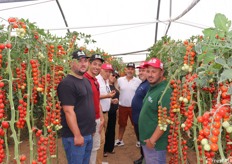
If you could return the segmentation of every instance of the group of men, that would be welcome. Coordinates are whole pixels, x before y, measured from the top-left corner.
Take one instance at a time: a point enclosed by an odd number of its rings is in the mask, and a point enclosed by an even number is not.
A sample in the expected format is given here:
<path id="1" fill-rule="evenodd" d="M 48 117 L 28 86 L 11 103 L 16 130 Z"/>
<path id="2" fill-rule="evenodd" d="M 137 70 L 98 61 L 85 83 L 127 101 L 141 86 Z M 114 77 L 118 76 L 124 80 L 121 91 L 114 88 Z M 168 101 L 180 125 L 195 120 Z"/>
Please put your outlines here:
<path id="1" fill-rule="evenodd" d="M 108 112 L 113 104 L 114 108 L 118 108 L 118 122 L 119 126 L 118 137 L 113 144 L 116 146 L 124 146 L 123 137 L 127 124 L 128 116 L 132 122 L 137 139 L 141 145 L 141 158 L 133 162 L 136 164 L 142 163 L 144 157 L 146 164 L 162 164 L 166 163 L 167 131 L 160 130 L 158 126 L 158 104 L 169 109 L 170 103 L 171 89 L 166 90 L 161 101 L 160 99 L 162 94 L 168 84 L 164 77 L 163 63 L 159 59 L 153 58 L 147 62 L 143 62 L 139 67 L 139 79 L 134 77 L 135 71 L 135 63 L 128 63 L 126 67 L 126 76 L 122 77 L 118 79 L 113 79 L 114 83 L 117 80 L 117 89 L 112 90 L 109 83 L 109 77 L 113 78 L 119 76 L 113 69 L 111 64 L 105 63 L 101 55 L 95 54 L 89 58 L 82 51 L 78 50 L 73 53 L 70 63 L 71 71 L 60 83 L 57 90 L 59 99 L 62 107 L 61 113 L 62 133 L 62 140 L 66 154 L 67 159 L 69 164 L 98 164 L 102 163 L 102 158 L 106 155 L 107 147 L 112 147 L 109 145 L 104 147 L 105 137 L 108 134 L 109 142 L 105 143 L 111 143 L 110 130 L 114 134 L 114 130 L 107 129 L 108 133 L 104 133 L 107 126 Z M 115 109 L 113 115 L 114 121 L 110 124 L 115 124 L 116 114 Z M 111 149 L 110 154 L 115 152 Z M 115 98 L 118 88 L 119 92 Z"/>

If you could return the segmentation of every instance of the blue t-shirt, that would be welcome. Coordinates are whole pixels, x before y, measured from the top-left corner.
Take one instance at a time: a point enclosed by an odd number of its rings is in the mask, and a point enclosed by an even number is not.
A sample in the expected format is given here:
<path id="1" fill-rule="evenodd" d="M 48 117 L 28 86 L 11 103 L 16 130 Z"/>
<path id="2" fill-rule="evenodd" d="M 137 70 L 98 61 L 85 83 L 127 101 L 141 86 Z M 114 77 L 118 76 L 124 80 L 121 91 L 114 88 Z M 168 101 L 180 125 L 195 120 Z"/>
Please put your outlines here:
<path id="1" fill-rule="evenodd" d="M 148 81 L 146 80 L 142 82 L 138 87 L 135 92 L 135 94 L 132 100 L 132 119 L 134 124 L 138 124 L 139 115 L 143 104 L 143 100 L 147 92 L 150 87 L 150 85 Z"/>

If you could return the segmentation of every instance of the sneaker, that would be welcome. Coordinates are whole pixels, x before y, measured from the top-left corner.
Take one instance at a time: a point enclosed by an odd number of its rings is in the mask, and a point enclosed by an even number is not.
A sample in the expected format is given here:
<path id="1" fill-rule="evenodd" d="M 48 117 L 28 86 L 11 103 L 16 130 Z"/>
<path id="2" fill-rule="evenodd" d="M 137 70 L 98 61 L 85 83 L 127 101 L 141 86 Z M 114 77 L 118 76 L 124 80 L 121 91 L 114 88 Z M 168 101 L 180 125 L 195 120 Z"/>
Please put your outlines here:
<path id="1" fill-rule="evenodd" d="M 115 139 L 115 146 L 123 146 L 124 144 L 124 142 L 117 139 L 116 141 Z"/>
<path id="2" fill-rule="evenodd" d="M 138 147 L 142 146 L 140 145 L 140 141 L 137 141 L 136 143 L 136 147 L 140 148 Z"/>

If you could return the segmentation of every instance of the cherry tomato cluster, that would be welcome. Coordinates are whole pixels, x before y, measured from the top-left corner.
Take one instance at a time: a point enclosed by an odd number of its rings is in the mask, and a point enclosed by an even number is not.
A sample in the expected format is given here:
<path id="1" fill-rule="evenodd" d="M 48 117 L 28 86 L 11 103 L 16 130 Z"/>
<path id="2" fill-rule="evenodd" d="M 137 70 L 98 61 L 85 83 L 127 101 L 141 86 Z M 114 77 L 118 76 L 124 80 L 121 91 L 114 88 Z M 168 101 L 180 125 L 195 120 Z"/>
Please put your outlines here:
<path id="1" fill-rule="evenodd" d="M 37 161 L 43 163 L 41 164 L 46 164 L 47 162 L 47 153 L 48 139 L 49 141 L 48 137 L 44 137 L 42 134 L 39 138 L 38 142 L 37 143 L 38 147 L 37 148 L 38 154 Z"/>
<path id="2" fill-rule="evenodd" d="M 2 89 L 4 86 L 5 85 L 4 82 L 0 82 L 0 118 L 1 120 L 4 116 L 5 112 L 4 107 L 5 109 L 4 101 L 5 97 L 5 93 Z"/>
<path id="3" fill-rule="evenodd" d="M 57 48 L 58 49 L 57 53 L 57 57 L 61 57 L 61 56 L 66 54 L 67 53 L 62 45 L 58 45 Z"/>
<path id="4" fill-rule="evenodd" d="M 8 18 L 8 21 L 10 25 L 12 25 L 13 28 L 17 28 L 22 27 L 20 28 L 26 29 L 26 27 L 25 23 L 21 21 L 17 18 L 13 17 L 9 17 L 11 18 Z"/>
<path id="5" fill-rule="evenodd" d="M 4 146 L 4 141 L 1 137 L 0 140 L 0 163 L 3 163 L 5 157 Z"/>
<path id="6" fill-rule="evenodd" d="M 53 58 L 55 50 L 54 48 L 56 47 L 53 45 L 47 45 L 47 49 L 48 53 L 47 52 L 48 56 L 48 61 L 51 62 L 53 61 Z"/>
<path id="7" fill-rule="evenodd" d="M 24 128 L 26 121 L 25 119 L 27 114 L 27 103 L 22 99 L 20 99 L 19 102 L 19 104 L 17 108 L 19 113 L 19 117 L 17 123 L 16 121 L 16 126 L 20 129 Z"/>
<path id="8" fill-rule="evenodd" d="M 35 105 L 38 102 L 37 97 L 38 95 L 37 94 L 38 92 L 42 92 L 43 90 L 43 86 L 41 84 L 40 79 L 41 81 L 40 77 L 39 64 L 38 60 L 32 59 L 31 58 L 30 62 L 32 70 L 33 85 L 34 85 L 33 87 L 32 100 L 34 103 Z"/>
<path id="9" fill-rule="evenodd" d="M 26 84 L 26 72 L 27 64 L 24 62 L 22 62 L 21 65 L 21 67 L 17 67 L 16 70 L 16 76 L 18 80 L 16 80 L 17 86 L 17 87 L 23 91 L 23 94 L 27 85 Z"/>
<path id="10" fill-rule="evenodd" d="M 158 109 L 158 125 L 160 129 L 161 130 L 166 131 L 168 126 L 168 124 L 172 124 L 173 123 L 170 119 L 167 114 L 168 114 L 167 108 L 165 107 L 162 108 L 162 106 L 159 106 Z"/>

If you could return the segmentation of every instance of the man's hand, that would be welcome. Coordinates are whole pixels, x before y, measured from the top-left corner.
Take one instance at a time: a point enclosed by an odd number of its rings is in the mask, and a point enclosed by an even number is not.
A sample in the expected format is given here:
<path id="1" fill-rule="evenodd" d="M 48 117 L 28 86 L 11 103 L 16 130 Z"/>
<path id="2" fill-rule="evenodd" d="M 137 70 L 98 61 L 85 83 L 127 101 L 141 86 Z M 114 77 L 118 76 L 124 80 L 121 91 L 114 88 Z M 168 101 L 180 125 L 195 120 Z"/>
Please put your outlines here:
<path id="1" fill-rule="evenodd" d="M 116 92 L 117 91 L 113 90 L 109 93 L 108 92 L 108 97 L 111 98 L 115 96 Z"/>
<path id="2" fill-rule="evenodd" d="M 111 100 L 111 103 L 114 104 L 118 104 L 119 101 L 118 98 L 115 98 Z"/>
<path id="3" fill-rule="evenodd" d="M 74 145 L 77 146 L 83 146 L 84 144 L 84 137 L 81 135 L 77 137 L 74 137 Z"/>
<path id="4" fill-rule="evenodd" d="M 153 149 L 155 145 L 155 143 L 152 143 L 150 139 L 147 139 L 143 141 L 147 144 L 146 145 L 149 149 Z"/>

